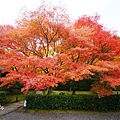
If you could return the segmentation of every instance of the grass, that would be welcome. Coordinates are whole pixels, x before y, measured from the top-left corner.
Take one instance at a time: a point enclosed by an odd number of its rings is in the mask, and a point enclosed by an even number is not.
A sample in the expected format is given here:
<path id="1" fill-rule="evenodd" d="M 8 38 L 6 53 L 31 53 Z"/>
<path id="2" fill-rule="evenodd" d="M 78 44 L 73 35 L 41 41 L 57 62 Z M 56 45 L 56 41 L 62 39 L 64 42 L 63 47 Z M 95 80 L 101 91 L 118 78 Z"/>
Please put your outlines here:
<path id="1" fill-rule="evenodd" d="M 105 113 L 107 112 L 101 111 L 103 112 L 96 111 L 92 111 L 86 110 L 88 111 L 84 110 L 46 110 L 32 109 L 27 109 L 26 112 L 29 113 L 49 113 L 58 114 L 65 113 L 78 114 L 85 114 L 83 113 L 87 114 L 91 113 L 94 114 Z M 116 110 L 116 112 L 117 112 L 117 111 Z"/>
<path id="2" fill-rule="evenodd" d="M 72 94 L 72 91 L 55 91 L 55 90 L 51 93 L 57 95 L 58 95 L 62 92 L 66 94 L 67 95 Z M 76 91 L 76 94 L 88 94 L 86 95 L 90 94 L 94 94 L 92 92 L 88 91 Z"/>
<path id="3" fill-rule="evenodd" d="M 32 109 L 34 110 L 29 109 L 28 108 L 26 112 L 31 113 L 37 113 L 35 112 L 40 113 L 52 113 L 57 114 L 61 113 L 59 114 L 64 113 L 73 113 L 71 114 L 75 113 L 79 113 L 78 114 L 82 113 L 86 113 L 90 112 L 94 113 L 94 111 L 89 111 L 75 110 L 42 110 L 36 109 L 38 110 Z"/>
<path id="4" fill-rule="evenodd" d="M 113 91 L 113 94 L 120 94 L 120 91 Z"/>
<path id="5" fill-rule="evenodd" d="M 10 103 L 14 103 L 15 102 L 24 100 L 26 95 L 22 93 L 14 93 L 16 94 L 11 94 L 7 95 L 7 99 L 9 102 Z"/>
<path id="6" fill-rule="evenodd" d="M 30 91 L 26 94 L 20 92 L 18 93 L 13 93 L 12 95 L 12 93 L 7 95 L 7 98 L 6 98 L 8 102 L 4 105 L 10 105 L 8 104 L 15 103 L 16 102 L 25 100 L 26 95 L 28 94 L 35 93 L 32 91 Z"/>
<path id="7" fill-rule="evenodd" d="M 59 91 L 56 90 L 52 91 L 52 94 L 55 95 L 53 94 L 58 95 L 62 92 L 63 92 L 67 95 L 72 94 L 72 91 Z M 90 91 L 89 91 L 76 91 L 76 94 L 84 94 L 89 95 L 94 93 Z M 113 91 L 113 94 L 120 94 L 120 91 Z"/>

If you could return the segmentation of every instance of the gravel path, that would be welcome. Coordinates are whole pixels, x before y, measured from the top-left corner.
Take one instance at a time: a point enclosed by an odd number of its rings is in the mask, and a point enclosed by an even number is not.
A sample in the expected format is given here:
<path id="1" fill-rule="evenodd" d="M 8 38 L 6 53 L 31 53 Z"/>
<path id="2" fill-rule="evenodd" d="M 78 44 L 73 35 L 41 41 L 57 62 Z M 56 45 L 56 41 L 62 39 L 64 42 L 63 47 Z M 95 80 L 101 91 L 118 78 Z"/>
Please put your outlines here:
<path id="1" fill-rule="evenodd" d="M 19 110 L 17 110 L 15 111 L 10 113 L 2 116 L 1 115 L 0 120 L 120 120 L 120 112 L 112 112 L 104 113 L 96 112 L 92 112 L 76 113 L 70 113 L 66 112 L 60 113 L 42 112 L 37 113 L 36 111 L 36 113 L 32 113 L 26 112 L 22 110 L 23 111 Z"/>

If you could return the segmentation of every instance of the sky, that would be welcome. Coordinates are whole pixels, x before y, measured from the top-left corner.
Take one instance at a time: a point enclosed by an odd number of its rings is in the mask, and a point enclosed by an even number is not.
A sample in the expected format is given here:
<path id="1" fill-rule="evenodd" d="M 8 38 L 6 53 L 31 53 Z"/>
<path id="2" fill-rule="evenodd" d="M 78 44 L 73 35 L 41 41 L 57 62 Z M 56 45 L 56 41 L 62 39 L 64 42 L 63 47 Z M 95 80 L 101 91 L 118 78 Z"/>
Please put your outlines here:
<path id="1" fill-rule="evenodd" d="M 47 2 L 49 1 L 54 4 L 59 4 L 64 5 L 70 15 L 71 18 L 76 19 L 80 16 L 87 15 L 95 15 L 96 13 L 101 16 L 99 23 L 104 25 L 106 28 L 117 31 L 118 36 L 120 36 L 120 14 L 119 16 L 120 8 L 120 0 L 46 0 Z M 34 10 L 40 5 L 43 0 L 0 0 L 0 24 L 10 24 L 14 25 L 16 20 L 20 14 L 20 10 L 25 6 L 26 8 L 30 10 Z"/>

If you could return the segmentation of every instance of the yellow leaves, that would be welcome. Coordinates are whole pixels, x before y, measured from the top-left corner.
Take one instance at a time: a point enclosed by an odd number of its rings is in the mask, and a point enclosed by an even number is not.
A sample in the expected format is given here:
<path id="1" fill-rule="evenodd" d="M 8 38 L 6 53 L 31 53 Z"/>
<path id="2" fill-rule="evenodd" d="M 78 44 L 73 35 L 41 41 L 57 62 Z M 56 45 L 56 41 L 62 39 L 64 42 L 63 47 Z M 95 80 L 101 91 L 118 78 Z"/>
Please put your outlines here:
<path id="1" fill-rule="evenodd" d="M 100 66 L 93 65 L 89 65 L 88 64 L 87 69 L 91 71 L 103 73 L 104 72 L 108 72 L 108 69 Z"/>
<path id="2" fill-rule="evenodd" d="M 96 63 L 96 65 L 103 68 L 103 69 L 107 69 L 110 70 L 115 71 L 119 70 L 120 66 L 120 63 L 119 62 L 109 61 L 98 61 L 100 62 Z"/>
<path id="3" fill-rule="evenodd" d="M 92 28 L 90 28 L 86 26 L 77 26 L 73 29 L 75 29 L 75 32 L 77 36 L 83 39 L 88 39 L 89 41 L 89 39 L 94 33 L 94 29 Z"/>
<path id="4" fill-rule="evenodd" d="M 119 61 L 120 63 L 120 56 L 115 56 L 114 59 L 114 61 Z"/>
<path id="5" fill-rule="evenodd" d="M 65 83 L 67 79 L 68 80 L 72 79 L 76 81 L 83 80 L 81 79 L 93 77 L 95 73 L 99 73 L 97 81 L 98 80 L 104 77 L 104 81 L 103 79 L 93 85 L 93 90 L 97 92 L 99 96 L 103 96 L 104 94 L 108 95 L 110 94 L 109 89 L 104 88 L 103 83 L 106 82 L 112 87 L 120 85 L 120 69 L 119 71 L 120 65 L 119 61 L 120 47 L 120 42 L 115 42 L 117 41 L 111 33 L 103 28 L 103 26 L 98 23 L 99 16 L 84 16 L 80 18 L 72 24 L 69 22 L 70 20 L 65 12 L 62 8 L 50 5 L 42 4 L 39 8 L 34 11 L 24 11 L 23 15 L 18 21 L 16 28 L 12 28 L 7 26 L 6 27 L 0 26 L 0 53 L 1 55 L 0 66 L 3 67 L 3 65 L 5 70 L 9 70 L 10 74 L 4 78 L 4 85 L 12 83 L 15 79 L 19 79 L 21 83 L 23 83 L 25 87 L 23 90 L 28 91 L 31 87 L 37 90 L 43 89 L 55 86 L 59 82 Z M 112 60 L 116 60 L 116 62 Z"/>
<path id="6" fill-rule="evenodd" d="M 67 71 L 65 68 L 63 68 L 59 71 L 63 73 Z"/>

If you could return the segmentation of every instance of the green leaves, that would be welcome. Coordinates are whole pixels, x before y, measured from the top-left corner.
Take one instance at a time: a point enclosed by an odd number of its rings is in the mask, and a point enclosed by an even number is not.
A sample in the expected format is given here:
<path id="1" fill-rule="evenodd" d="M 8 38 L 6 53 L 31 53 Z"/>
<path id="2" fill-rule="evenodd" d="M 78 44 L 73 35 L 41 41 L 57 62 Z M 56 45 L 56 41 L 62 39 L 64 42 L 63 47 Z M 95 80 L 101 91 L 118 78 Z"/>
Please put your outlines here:
<path id="1" fill-rule="evenodd" d="M 105 96 L 104 98 L 98 98 L 97 95 L 93 94 L 94 95 L 27 95 L 26 100 L 27 100 L 27 104 L 26 108 L 28 109 L 32 109 L 49 110 L 86 110 L 91 111 L 89 110 L 96 111 L 119 111 L 120 109 L 120 95 Z"/>

